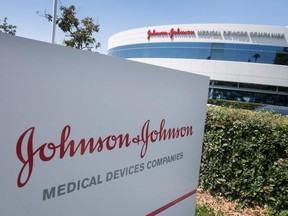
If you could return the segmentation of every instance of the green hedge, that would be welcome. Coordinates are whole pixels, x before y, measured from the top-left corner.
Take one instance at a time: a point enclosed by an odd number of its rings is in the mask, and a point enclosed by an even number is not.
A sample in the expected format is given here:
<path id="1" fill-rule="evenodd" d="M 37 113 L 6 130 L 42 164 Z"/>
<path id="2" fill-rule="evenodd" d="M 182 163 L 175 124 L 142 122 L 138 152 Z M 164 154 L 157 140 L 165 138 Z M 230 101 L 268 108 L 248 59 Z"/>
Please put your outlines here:
<path id="1" fill-rule="evenodd" d="M 250 110 L 254 110 L 258 107 L 262 105 L 263 104 L 248 102 L 238 101 L 232 100 L 214 99 L 208 99 L 208 103 L 210 104 L 224 107 L 237 108 Z"/>
<path id="2" fill-rule="evenodd" d="M 209 107 L 207 113 L 203 148 L 199 186 L 204 189 L 208 190 L 212 193 L 218 194 L 247 206 L 268 205 L 278 212 L 288 209 L 288 116 L 281 116 L 276 114 L 266 113 L 257 113 L 252 111 L 219 107 Z"/>

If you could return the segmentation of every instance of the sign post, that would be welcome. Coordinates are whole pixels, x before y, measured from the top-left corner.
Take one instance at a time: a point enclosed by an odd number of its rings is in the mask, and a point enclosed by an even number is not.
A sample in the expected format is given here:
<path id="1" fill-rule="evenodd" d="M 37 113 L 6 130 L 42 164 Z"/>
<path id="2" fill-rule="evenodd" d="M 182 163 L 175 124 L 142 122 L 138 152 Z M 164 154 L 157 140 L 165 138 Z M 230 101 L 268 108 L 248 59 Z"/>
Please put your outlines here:
<path id="1" fill-rule="evenodd" d="M 57 12 L 57 1 L 59 0 L 53 0 L 53 12 L 52 23 L 52 27 L 51 38 L 52 44 L 55 44 L 55 38 L 56 28 Z"/>

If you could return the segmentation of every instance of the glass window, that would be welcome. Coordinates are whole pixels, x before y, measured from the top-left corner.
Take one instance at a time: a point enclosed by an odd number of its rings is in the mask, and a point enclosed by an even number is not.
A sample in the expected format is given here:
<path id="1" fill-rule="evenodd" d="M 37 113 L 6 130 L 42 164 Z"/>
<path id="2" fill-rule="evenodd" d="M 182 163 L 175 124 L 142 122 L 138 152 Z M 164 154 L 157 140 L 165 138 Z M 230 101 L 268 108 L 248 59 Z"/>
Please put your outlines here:
<path id="1" fill-rule="evenodd" d="M 275 86 L 263 85 L 257 84 L 241 83 L 240 82 L 239 87 L 243 88 L 256 89 L 263 90 L 276 91 L 277 87 Z"/>
<path id="2" fill-rule="evenodd" d="M 286 95 L 269 94 L 265 93 L 255 92 L 233 90 L 229 90 L 223 89 L 216 87 L 218 88 L 214 88 L 213 94 L 211 98 L 215 99 L 238 100 L 239 101 L 253 102 L 267 104 L 271 104 L 284 106 L 288 106 L 288 96 Z"/>
<path id="3" fill-rule="evenodd" d="M 235 50 L 224 50 L 223 59 L 223 60 L 230 61 L 235 61 L 235 60 L 236 56 L 235 58 L 236 52 Z"/>
<path id="4" fill-rule="evenodd" d="M 214 85 L 222 86 L 237 87 L 238 87 L 238 83 L 234 82 L 219 81 L 214 81 Z"/>
<path id="5" fill-rule="evenodd" d="M 209 43 L 204 43 L 196 42 L 198 43 L 188 42 L 168 42 L 164 43 L 151 43 L 135 44 L 117 47 L 113 48 L 108 51 L 108 55 L 116 56 L 124 58 L 176 58 L 218 60 L 245 62 L 263 63 L 270 64 L 288 65 L 288 47 L 267 46 L 261 45 L 237 44 Z"/>
<path id="6" fill-rule="evenodd" d="M 223 60 L 224 50 L 222 49 L 212 49 L 211 52 L 211 58 L 209 59 L 214 60 Z"/>
<path id="7" fill-rule="evenodd" d="M 207 60 L 211 59 L 211 50 L 206 48 L 201 48 L 193 51 L 196 53 L 197 57 L 197 59 L 209 59 Z"/>
<path id="8" fill-rule="evenodd" d="M 282 53 L 276 53 L 274 58 L 273 61 L 274 64 L 283 65 L 288 65 L 288 54 Z"/>
<path id="9" fill-rule="evenodd" d="M 245 50 L 239 50 L 235 51 L 235 57 L 234 61 L 245 62 L 251 62 L 251 60 L 249 56 L 249 52 Z"/>
<path id="10" fill-rule="evenodd" d="M 280 87 L 279 85 L 278 90 L 278 91 L 283 92 L 288 92 L 288 87 Z"/>

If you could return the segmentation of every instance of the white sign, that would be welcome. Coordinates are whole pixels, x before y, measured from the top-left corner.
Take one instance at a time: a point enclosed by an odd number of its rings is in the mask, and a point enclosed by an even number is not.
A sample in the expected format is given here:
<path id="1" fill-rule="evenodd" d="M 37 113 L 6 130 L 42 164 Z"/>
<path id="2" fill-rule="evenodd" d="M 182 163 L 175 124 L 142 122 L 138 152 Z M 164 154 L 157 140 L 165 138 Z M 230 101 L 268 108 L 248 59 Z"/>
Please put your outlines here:
<path id="1" fill-rule="evenodd" d="M 1 189 L 0 204 L 1 215 L 44 216 L 99 215 L 103 216 L 120 215 L 192 215 L 195 209 L 196 191 L 198 182 L 209 78 L 207 77 L 173 70 L 68 48 L 2 34 L 0 34 L 0 166 L 1 170 L 0 185 Z"/>

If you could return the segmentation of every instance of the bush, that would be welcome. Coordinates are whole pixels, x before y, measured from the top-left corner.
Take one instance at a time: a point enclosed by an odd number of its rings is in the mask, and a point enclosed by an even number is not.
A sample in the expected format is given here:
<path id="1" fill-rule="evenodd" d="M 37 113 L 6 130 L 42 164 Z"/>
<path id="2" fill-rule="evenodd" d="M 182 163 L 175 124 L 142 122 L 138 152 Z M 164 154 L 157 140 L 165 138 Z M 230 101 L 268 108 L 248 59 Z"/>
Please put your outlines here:
<path id="1" fill-rule="evenodd" d="M 247 206 L 268 205 L 278 212 L 288 209 L 288 117 L 270 113 L 257 113 L 252 111 L 219 107 L 209 107 L 207 113 L 201 167 L 199 186 L 204 189 L 209 191 L 213 194 L 218 194 Z"/>
<path id="2" fill-rule="evenodd" d="M 263 104 L 249 102 L 237 101 L 232 100 L 214 99 L 208 99 L 208 103 L 214 105 L 225 107 L 236 108 L 241 109 L 254 110 L 258 107 L 262 105 Z"/>

